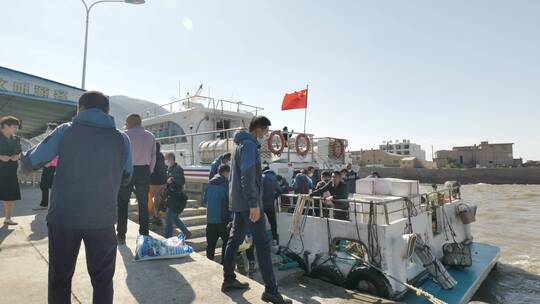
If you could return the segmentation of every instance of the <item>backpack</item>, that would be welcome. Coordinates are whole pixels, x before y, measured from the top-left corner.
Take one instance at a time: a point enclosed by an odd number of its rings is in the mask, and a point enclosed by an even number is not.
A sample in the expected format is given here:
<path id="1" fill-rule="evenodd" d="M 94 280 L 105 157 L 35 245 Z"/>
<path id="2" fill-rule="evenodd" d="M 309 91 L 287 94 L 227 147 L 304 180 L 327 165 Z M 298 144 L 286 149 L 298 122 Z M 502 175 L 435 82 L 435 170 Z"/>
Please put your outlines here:
<path id="1" fill-rule="evenodd" d="M 168 184 L 165 192 L 166 198 L 166 204 L 164 204 L 174 212 L 180 215 L 186 206 L 188 198 L 186 194 L 182 191 L 180 187 L 179 187 L 173 183 L 172 184 Z"/>

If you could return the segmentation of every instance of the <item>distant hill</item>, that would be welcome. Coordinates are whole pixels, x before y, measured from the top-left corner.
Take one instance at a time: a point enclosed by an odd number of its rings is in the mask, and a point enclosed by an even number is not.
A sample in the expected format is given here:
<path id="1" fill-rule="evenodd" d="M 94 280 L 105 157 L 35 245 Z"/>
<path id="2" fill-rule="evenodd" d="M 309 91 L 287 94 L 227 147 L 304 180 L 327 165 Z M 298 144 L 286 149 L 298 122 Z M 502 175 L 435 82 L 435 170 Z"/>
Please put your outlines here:
<path id="1" fill-rule="evenodd" d="M 162 108 L 157 104 L 149 101 L 133 98 L 127 96 L 119 95 L 109 97 L 110 103 L 110 113 L 115 119 L 116 124 L 117 128 L 123 128 L 124 126 L 126 117 L 130 114 L 136 113 L 137 114 L 142 114 L 142 112 L 151 108 L 155 108 L 158 114 L 164 114 L 168 112 L 168 111 Z"/>

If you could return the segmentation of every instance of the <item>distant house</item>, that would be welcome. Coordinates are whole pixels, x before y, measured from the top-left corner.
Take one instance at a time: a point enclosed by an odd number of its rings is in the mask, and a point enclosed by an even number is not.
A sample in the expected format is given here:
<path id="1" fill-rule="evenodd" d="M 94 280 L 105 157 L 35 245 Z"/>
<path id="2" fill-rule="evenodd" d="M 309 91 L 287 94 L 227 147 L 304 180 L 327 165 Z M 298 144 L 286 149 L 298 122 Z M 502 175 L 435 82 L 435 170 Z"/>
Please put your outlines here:
<path id="1" fill-rule="evenodd" d="M 415 157 L 408 157 L 408 156 L 389 153 L 381 149 L 374 149 L 370 150 L 351 151 L 350 154 L 349 153 L 352 164 L 357 165 L 361 167 L 390 167 L 415 168 L 431 168 L 431 162 L 427 162 L 422 160 Z"/>
<path id="2" fill-rule="evenodd" d="M 435 152 L 434 162 L 438 168 L 449 167 L 512 167 L 515 163 L 513 156 L 513 143 L 488 143 L 487 141 L 483 141 L 478 145 L 453 147 L 452 150 L 441 150 Z"/>
<path id="3" fill-rule="evenodd" d="M 389 141 L 383 141 L 383 144 L 379 145 L 379 149 L 389 153 L 400 155 L 404 157 L 414 157 L 422 161 L 426 161 L 426 154 L 425 150 L 422 150 L 420 145 L 413 143 L 407 139 L 403 139 L 402 141 L 396 140 L 395 142 Z"/>

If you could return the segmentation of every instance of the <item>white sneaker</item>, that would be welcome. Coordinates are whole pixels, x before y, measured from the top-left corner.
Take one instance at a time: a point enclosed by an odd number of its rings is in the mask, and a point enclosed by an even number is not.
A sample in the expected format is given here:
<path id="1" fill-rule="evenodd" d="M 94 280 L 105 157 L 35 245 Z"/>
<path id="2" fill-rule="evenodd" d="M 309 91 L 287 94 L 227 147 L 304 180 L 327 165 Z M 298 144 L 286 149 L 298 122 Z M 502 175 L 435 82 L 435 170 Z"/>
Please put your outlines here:
<path id="1" fill-rule="evenodd" d="M 18 223 L 13 221 L 14 220 L 8 219 L 7 218 L 4 222 L 4 225 L 18 225 Z"/>

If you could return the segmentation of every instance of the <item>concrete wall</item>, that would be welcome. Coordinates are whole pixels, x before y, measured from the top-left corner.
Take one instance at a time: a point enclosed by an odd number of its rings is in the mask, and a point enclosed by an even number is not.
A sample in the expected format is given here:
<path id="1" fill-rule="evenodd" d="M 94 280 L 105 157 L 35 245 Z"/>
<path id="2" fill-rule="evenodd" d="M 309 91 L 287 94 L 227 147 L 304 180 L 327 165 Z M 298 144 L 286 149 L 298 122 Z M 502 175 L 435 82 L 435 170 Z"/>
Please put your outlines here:
<path id="1" fill-rule="evenodd" d="M 415 180 L 418 180 L 423 183 L 443 183 L 450 180 L 458 181 L 463 184 L 478 183 L 501 184 L 540 184 L 540 168 L 491 168 L 469 169 L 435 169 L 413 168 L 366 168 L 364 167 L 359 169 L 359 176 L 362 177 L 368 176 L 373 171 L 377 171 L 383 177 L 390 177 Z"/>

